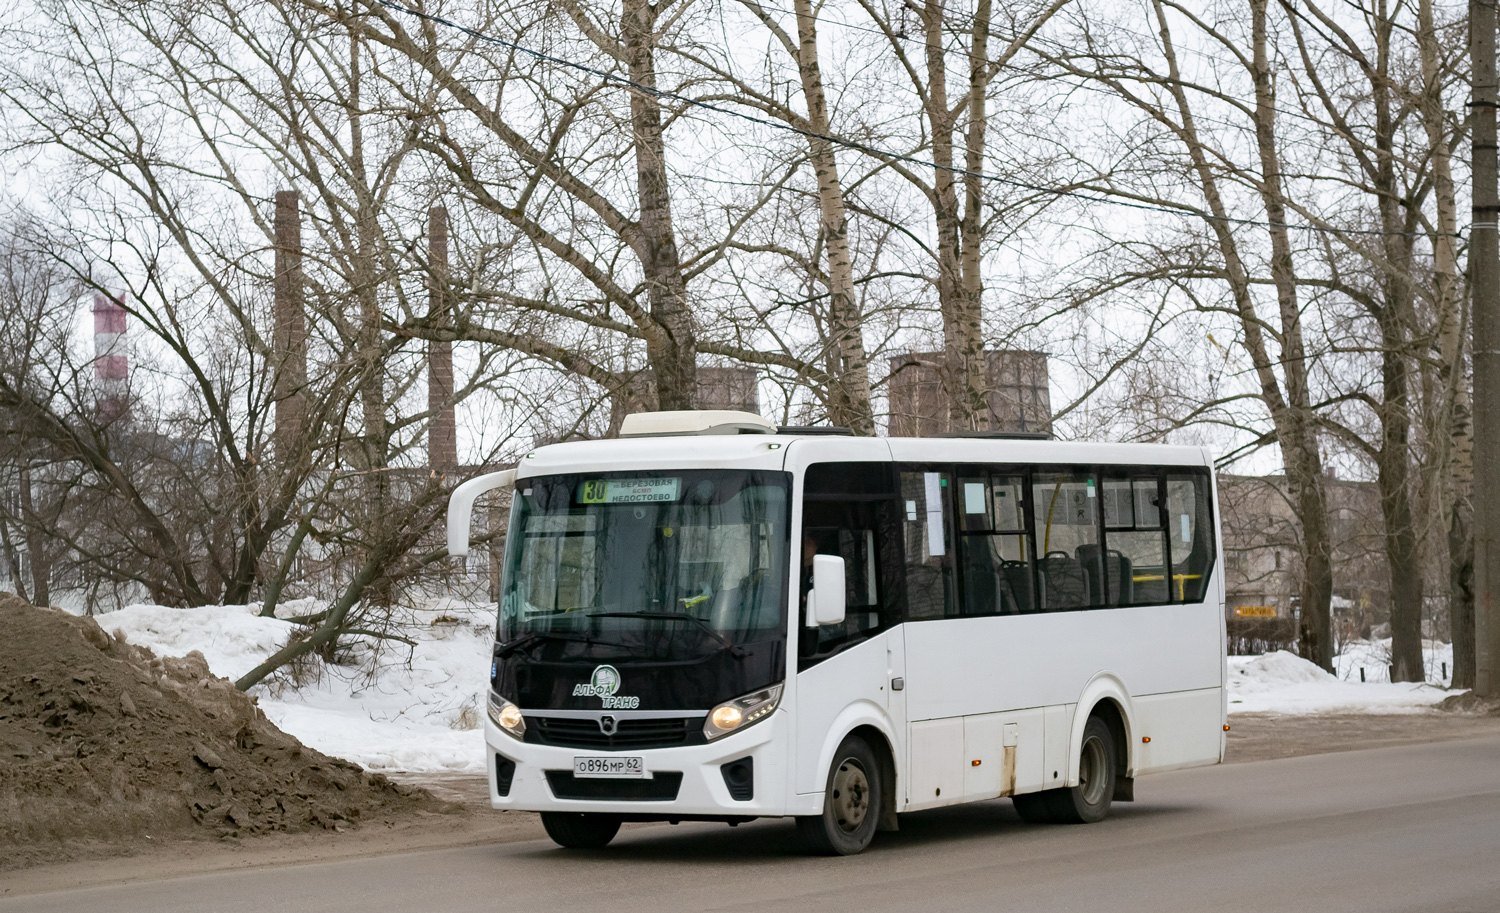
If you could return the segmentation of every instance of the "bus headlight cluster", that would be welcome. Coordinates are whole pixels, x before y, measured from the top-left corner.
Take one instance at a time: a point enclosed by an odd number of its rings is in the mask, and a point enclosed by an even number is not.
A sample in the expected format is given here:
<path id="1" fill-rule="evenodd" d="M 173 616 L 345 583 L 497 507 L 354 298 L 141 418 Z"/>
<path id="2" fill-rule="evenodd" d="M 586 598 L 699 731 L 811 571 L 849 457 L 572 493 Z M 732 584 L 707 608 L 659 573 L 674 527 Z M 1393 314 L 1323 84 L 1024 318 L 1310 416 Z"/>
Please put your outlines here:
<path id="1" fill-rule="evenodd" d="M 783 688 L 781 683 L 717 705 L 710 712 L 704 724 L 704 735 L 710 740 L 743 728 L 769 716 L 777 707 Z"/>
<path id="2" fill-rule="evenodd" d="M 523 737 L 526 728 L 524 718 L 519 708 L 514 704 L 492 691 L 488 691 L 487 706 L 488 714 L 492 721 L 505 732 L 517 738 Z"/>

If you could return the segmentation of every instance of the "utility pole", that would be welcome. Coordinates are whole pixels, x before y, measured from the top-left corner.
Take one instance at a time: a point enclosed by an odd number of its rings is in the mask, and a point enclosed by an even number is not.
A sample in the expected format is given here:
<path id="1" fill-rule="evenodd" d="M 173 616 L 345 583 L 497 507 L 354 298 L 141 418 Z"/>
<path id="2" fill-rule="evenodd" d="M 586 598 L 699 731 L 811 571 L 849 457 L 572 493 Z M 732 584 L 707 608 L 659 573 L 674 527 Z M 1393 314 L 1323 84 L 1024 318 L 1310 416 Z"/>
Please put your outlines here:
<path id="1" fill-rule="evenodd" d="M 1500 699 L 1500 231 L 1496 231 L 1500 210 L 1500 190 L 1497 186 L 1497 147 L 1496 0 L 1470 0 L 1472 91 L 1472 155 L 1473 203 L 1469 255 L 1472 307 L 1474 391 L 1473 404 L 1475 460 L 1474 483 L 1476 695 Z"/>

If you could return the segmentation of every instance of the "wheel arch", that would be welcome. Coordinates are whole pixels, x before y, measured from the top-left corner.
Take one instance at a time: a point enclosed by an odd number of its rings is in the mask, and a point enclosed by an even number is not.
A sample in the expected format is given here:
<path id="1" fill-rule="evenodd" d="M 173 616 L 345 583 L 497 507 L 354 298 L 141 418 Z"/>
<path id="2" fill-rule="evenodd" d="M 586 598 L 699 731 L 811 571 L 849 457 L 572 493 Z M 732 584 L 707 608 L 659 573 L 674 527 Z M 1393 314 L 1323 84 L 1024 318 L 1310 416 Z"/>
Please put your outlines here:
<path id="1" fill-rule="evenodd" d="M 895 737 L 889 719 L 876 705 L 861 702 L 846 709 L 831 727 L 818 756 L 818 769 L 825 777 L 832 764 L 834 754 L 845 739 L 854 734 L 864 739 L 876 756 L 879 763 L 883 797 L 879 830 L 895 830 L 897 821 L 899 773 L 899 766 L 895 751 L 898 741 Z"/>
<path id="2" fill-rule="evenodd" d="M 1084 730 L 1089 719 L 1094 716 L 1101 717 L 1114 737 L 1117 764 L 1116 777 L 1133 777 L 1137 760 L 1135 748 L 1133 703 L 1128 691 L 1117 677 L 1109 673 L 1100 673 L 1091 680 L 1080 696 L 1072 722 L 1069 744 L 1069 762 L 1067 786 L 1078 785 L 1080 759 Z"/>

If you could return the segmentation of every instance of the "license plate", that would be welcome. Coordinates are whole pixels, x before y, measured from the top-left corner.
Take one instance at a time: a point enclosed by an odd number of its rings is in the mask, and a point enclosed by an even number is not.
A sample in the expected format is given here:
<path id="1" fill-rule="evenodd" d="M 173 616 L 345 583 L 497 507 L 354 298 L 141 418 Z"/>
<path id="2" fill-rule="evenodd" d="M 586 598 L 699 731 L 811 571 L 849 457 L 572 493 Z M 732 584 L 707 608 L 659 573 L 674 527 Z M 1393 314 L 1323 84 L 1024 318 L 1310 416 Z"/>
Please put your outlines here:
<path id="1" fill-rule="evenodd" d="M 574 776 L 581 778 L 646 778 L 647 774 L 644 765 L 644 758 L 637 756 L 574 756 Z"/>

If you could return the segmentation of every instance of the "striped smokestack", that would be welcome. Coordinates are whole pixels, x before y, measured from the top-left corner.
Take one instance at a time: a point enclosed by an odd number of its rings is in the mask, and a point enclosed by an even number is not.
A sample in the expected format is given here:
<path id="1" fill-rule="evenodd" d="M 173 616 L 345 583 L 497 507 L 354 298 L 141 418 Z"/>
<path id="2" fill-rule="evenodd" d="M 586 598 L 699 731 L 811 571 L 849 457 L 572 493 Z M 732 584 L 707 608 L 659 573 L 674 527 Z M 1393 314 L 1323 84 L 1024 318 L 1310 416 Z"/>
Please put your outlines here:
<path id="1" fill-rule="evenodd" d="M 95 375 L 100 387 L 97 410 L 97 420 L 102 424 L 108 424 L 118 419 L 128 417 L 129 366 L 124 337 L 127 325 L 127 313 L 123 305 L 123 294 L 116 299 L 96 294 L 93 302 L 95 357 L 94 363 Z"/>

